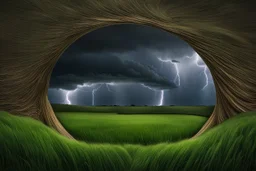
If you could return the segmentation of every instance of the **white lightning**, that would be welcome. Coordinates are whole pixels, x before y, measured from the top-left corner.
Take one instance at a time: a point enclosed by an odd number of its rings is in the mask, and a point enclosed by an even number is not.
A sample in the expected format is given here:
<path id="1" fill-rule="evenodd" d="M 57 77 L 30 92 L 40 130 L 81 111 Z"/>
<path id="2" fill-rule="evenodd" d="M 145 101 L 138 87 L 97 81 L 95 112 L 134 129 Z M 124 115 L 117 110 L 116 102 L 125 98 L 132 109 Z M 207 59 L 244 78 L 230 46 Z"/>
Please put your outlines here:
<path id="1" fill-rule="evenodd" d="M 103 84 L 99 84 L 101 85 L 99 86 L 98 87 L 93 89 L 92 94 L 92 106 L 96 105 L 95 104 L 95 92 L 96 92 L 101 88 Z"/>
<path id="2" fill-rule="evenodd" d="M 162 106 L 163 105 L 164 95 L 164 90 L 161 90 L 160 93 L 160 97 L 159 101 L 158 106 Z M 157 92 L 157 90 L 151 87 L 144 85 L 146 84 L 141 84 L 143 87 L 148 88 L 148 89 L 153 91 L 156 92 Z"/>
<path id="3" fill-rule="evenodd" d="M 109 92 L 113 92 L 110 88 L 108 84 L 105 84 L 107 89 Z"/>
<path id="4" fill-rule="evenodd" d="M 114 86 L 118 84 L 111 82 L 109 83 L 102 83 L 94 84 L 96 83 L 92 84 L 85 83 L 82 85 L 77 85 L 77 88 L 73 90 L 69 90 L 59 89 L 65 93 L 65 98 L 66 104 L 67 104 L 71 105 L 72 103 L 70 99 L 70 95 L 77 91 L 77 90 L 85 92 L 91 92 L 89 91 L 80 90 L 83 88 L 88 88 L 93 87 L 99 84 L 99 86 L 93 89 L 92 92 L 92 104 L 94 107 L 95 103 L 95 93 L 105 84 L 109 92 L 113 92 L 110 88 L 109 86 Z"/>
<path id="5" fill-rule="evenodd" d="M 59 89 L 65 93 L 65 98 L 66 104 L 72 105 L 70 104 L 72 104 L 69 98 L 70 94 L 75 92 L 77 89 L 71 91 L 62 89 Z"/>
<path id="6" fill-rule="evenodd" d="M 157 90 L 153 88 L 145 85 L 146 84 L 141 84 L 142 86 L 149 89 L 153 91 L 155 91 Z"/>
<path id="7" fill-rule="evenodd" d="M 95 84 L 85 84 L 81 85 L 77 85 L 77 88 L 73 90 L 69 90 L 59 89 L 65 93 L 65 98 L 66 104 L 67 104 L 71 105 L 72 103 L 70 99 L 69 100 L 70 95 L 77 91 L 79 88 L 80 91 L 87 92 L 87 91 L 80 90 L 80 88 L 91 87 L 95 86 L 93 85 Z"/>
<path id="8" fill-rule="evenodd" d="M 164 94 L 164 90 L 161 90 L 161 95 L 159 105 L 160 106 L 164 105 L 163 104 Z"/>
<path id="9" fill-rule="evenodd" d="M 162 62 L 168 63 L 168 62 L 174 65 L 175 66 L 176 74 L 174 81 L 176 83 L 177 81 L 177 85 L 180 86 L 180 74 L 178 66 L 178 63 L 174 62 L 171 60 L 167 59 L 163 59 L 159 57 L 158 56 L 158 60 Z"/>
<path id="10" fill-rule="evenodd" d="M 66 96 L 67 105 L 68 103 L 70 106 L 71 102 L 69 99 L 69 94 L 74 91 L 67 91 Z"/>
<path id="11" fill-rule="evenodd" d="M 199 64 L 200 59 L 201 59 L 199 55 L 196 53 L 194 53 L 194 55 L 190 57 L 188 56 L 185 57 L 189 58 L 193 58 L 191 57 L 195 56 L 195 63 L 197 67 L 202 68 L 203 68 L 203 70 L 205 77 L 205 84 L 203 88 L 200 90 L 204 90 L 209 84 L 209 79 L 207 73 L 207 69 L 208 69 L 206 65 L 207 64 Z"/>
<path id="12" fill-rule="evenodd" d="M 118 84 L 111 82 L 109 83 L 105 83 L 105 85 L 106 87 L 109 92 L 113 92 L 110 87 L 110 86 L 114 86 Z"/>

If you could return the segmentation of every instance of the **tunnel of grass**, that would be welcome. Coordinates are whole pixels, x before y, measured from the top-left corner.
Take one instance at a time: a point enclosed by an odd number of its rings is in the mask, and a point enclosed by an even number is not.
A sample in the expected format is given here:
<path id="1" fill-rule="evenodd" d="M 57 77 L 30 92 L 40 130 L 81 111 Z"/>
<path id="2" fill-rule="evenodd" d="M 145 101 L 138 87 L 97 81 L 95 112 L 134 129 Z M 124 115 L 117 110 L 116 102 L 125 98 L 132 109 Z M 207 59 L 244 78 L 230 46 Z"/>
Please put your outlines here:
<path id="1" fill-rule="evenodd" d="M 256 76 L 255 72 L 256 64 L 256 29 L 254 16 L 256 16 L 253 1 L 234 0 L 224 0 L 206 1 L 200 0 L 186 1 L 150 0 L 146 1 L 132 0 L 102 0 L 98 1 L 86 0 L 47 0 L 43 1 L 37 0 L 13 0 L 1 2 L 0 11 L 1 44 L 0 49 L 0 109 L 8 112 L 0 112 L 0 155 L 0 170 L 48 170 L 129 171 L 211 170 L 224 171 L 228 170 L 247 171 L 256 170 L 256 149 L 255 142 L 256 132 L 255 128 L 256 118 L 255 112 L 247 112 L 256 110 Z M 60 119 L 64 126 L 58 121 L 59 113 L 76 111 L 83 111 L 84 107 L 67 105 L 51 105 L 48 98 L 48 91 L 52 70 L 62 54 L 73 43 L 86 34 L 103 27 L 126 23 L 132 23 L 142 25 L 152 26 L 163 29 L 178 36 L 187 42 L 200 55 L 211 71 L 216 91 L 216 103 L 211 115 L 195 138 L 174 143 L 165 143 L 147 146 L 130 144 L 121 145 L 105 144 L 92 144 L 72 140 L 72 136 L 65 128 L 72 130 L 68 127 L 78 121 L 68 121 L 68 117 Z M 101 112 L 97 106 L 86 106 L 86 110 Z M 76 102 L 75 95 L 71 92 L 71 102 Z M 113 108 L 105 107 L 104 112 L 108 110 L 111 114 Z M 72 119 L 76 118 L 81 119 L 77 112 Z M 114 85 L 109 83 L 109 88 L 113 89 Z M 78 129 L 72 133 L 84 130 Z M 151 139 L 146 142 L 154 143 Z M 155 97 L 160 97 L 158 92 Z M 67 103 L 64 98 L 62 103 Z M 79 135 L 74 134 L 75 139 Z M 199 76 L 204 77 L 203 73 Z"/>
<path id="2" fill-rule="evenodd" d="M 256 110 L 255 95 L 256 87 L 255 70 L 256 59 L 255 36 L 255 22 L 251 22 L 251 16 L 254 16 L 255 10 L 242 1 L 229 1 L 207 2 L 201 1 L 197 3 L 180 1 L 164 1 L 150 0 L 150 2 L 124 1 L 84 1 L 47 1 L 47 6 L 38 1 L 29 1 L 6 2 L 1 9 L 2 31 L 1 38 L 5 43 L 1 44 L 0 73 L 0 109 L 17 115 L 28 116 L 40 120 L 63 135 L 72 138 L 58 120 L 48 100 L 48 89 L 52 71 L 61 54 L 75 41 L 90 32 L 107 26 L 130 23 L 151 26 L 165 30 L 178 36 L 187 42 L 202 58 L 211 72 L 214 81 L 216 92 L 216 103 L 212 114 L 196 136 L 200 135 L 207 130 L 242 112 Z M 234 11 L 240 15 L 234 15 Z M 22 10 L 27 11 L 21 14 Z"/>
<path id="3" fill-rule="evenodd" d="M 213 112 L 216 99 L 216 95 L 215 88 L 211 74 L 207 66 L 201 58 L 190 45 L 175 35 L 154 27 L 131 24 L 123 24 L 110 26 L 98 29 L 83 36 L 70 45 L 61 56 L 57 62 L 52 72 L 48 92 L 48 97 L 57 116 L 61 123 L 74 138 L 88 142 L 97 143 L 118 143 L 153 144 L 164 142 L 172 142 L 192 137 L 196 134 Z"/>

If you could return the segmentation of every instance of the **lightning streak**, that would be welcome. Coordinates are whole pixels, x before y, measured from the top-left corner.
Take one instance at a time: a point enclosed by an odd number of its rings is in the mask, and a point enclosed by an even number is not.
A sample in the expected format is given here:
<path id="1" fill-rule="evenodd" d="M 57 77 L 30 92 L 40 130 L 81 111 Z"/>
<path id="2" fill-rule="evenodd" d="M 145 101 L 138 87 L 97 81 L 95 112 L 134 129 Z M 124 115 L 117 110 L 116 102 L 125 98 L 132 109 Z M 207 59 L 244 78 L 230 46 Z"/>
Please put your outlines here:
<path id="1" fill-rule="evenodd" d="M 113 92 L 110 87 L 110 86 L 114 86 L 118 84 L 112 82 L 110 83 L 105 83 L 105 85 L 109 92 Z"/>
<path id="2" fill-rule="evenodd" d="M 71 102 L 69 99 L 69 95 L 71 92 L 72 91 L 67 91 L 66 96 L 67 105 L 68 103 L 70 106 Z"/>
<path id="3" fill-rule="evenodd" d="M 76 89 L 72 90 L 69 90 L 59 89 L 65 93 L 65 98 L 66 104 L 67 104 L 71 105 L 72 103 L 70 99 L 69 100 L 70 95 L 77 91 L 78 89 L 88 87 L 92 87 L 95 85 L 93 84 L 84 84 L 82 85 L 78 85 Z M 80 91 L 87 92 L 87 91 L 80 90 Z"/>
<path id="4" fill-rule="evenodd" d="M 72 103 L 69 98 L 70 94 L 75 92 L 77 89 L 70 91 L 62 89 L 59 89 L 65 93 L 65 98 L 66 104 L 67 104 L 71 105 Z"/>
<path id="5" fill-rule="evenodd" d="M 158 106 L 162 106 L 163 104 L 164 94 L 164 90 L 161 90 L 161 95 L 160 99 L 159 104 Z"/>
<path id="6" fill-rule="evenodd" d="M 70 95 L 71 95 L 77 91 L 77 90 L 85 92 L 91 92 L 89 91 L 85 91 L 80 89 L 83 88 L 90 88 L 95 86 L 98 84 L 89 84 L 85 83 L 82 85 L 77 85 L 77 88 L 73 90 L 69 90 L 59 89 L 65 93 L 65 98 L 66 104 L 67 104 L 71 105 L 72 103 L 70 99 Z M 110 83 L 102 83 L 97 87 L 92 90 L 92 104 L 94 107 L 95 103 L 95 93 L 105 84 L 105 85 L 107 88 L 109 92 L 114 92 L 110 89 L 110 85 L 111 86 L 117 85 L 115 83 L 111 82 Z"/>
<path id="7" fill-rule="evenodd" d="M 165 63 L 169 63 L 168 62 L 174 65 L 175 66 L 176 74 L 174 81 L 176 84 L 176 81 L 179 87 L 180 85 L 180 74 L 178 66 L 178 63 L 177 62 L 173 62 L 173 60 L 165 59 L 163 59 L 159 57 L 158 56 L 158 60 Z"/>
<path id="8" fill-rule="evenodd" d="M 204 90 L 209 84 L 209 79 L 207 73 L 207 69 L 208 69 L 206 65 L 207 64 L 199 64 L 200 58 L 200 57 L 196 52 L 194 55 L 190 57 L 188 56 L 185 57 L 189 58 L 193 58 L 191 57 L 195 56 L 195 63 L 197 67 L 202 68 L 203 68 L 203 72 L 205 77 L 205 84 L 203 88 L 200 90 Z"/>
<path id="9" fill-rule="evenodd" d="M 108 84 L 105 84 L 107 89 L 108 89 L 109 92 L 113 92 L 110 88 Z"/>
<path id="10" fill-rule="evenodd" d="M 101 88 L 103 84 L 99 84 L 101 85 L 99 86 L 98 87 L 93 89 L 92 94 L 92 104 L 94 107 L 95 103 L 95 92 L 96 92 Z"/>
<path id="11" fill-rule="evenodd" d="M 146 84 L 140 84 L 145 88 L 147 88 L 153 91 L 155 91 L 157 90 L 153 88 L 145 85 Z"/>
<path id="12" fill-rule="evenodd" d="M 159 101 L 158 106 L 162 106 L 163 105 L 164 95 L 164 90 L 162 90 L 160 91 L 161 95 L 160 93 L 160 97 Z M 146 88 L 155 92 L 157 92 L 157 90 L 151 87 L 144 85 L 146 84 L 141 84 L 142 86 Z"/>

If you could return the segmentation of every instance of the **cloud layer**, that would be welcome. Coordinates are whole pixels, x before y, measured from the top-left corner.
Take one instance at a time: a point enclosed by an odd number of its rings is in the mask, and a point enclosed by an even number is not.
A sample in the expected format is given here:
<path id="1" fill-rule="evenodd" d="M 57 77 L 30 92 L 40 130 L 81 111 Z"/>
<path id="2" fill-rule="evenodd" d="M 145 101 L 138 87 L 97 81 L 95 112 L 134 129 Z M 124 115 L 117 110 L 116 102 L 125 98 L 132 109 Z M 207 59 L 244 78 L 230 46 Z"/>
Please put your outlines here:
<path id="1" fill-rule="evenodd" d="M 65 51 L 56 65 L 52 74 L 48 96 L 51 103 L 66 103 L 65 91 L 55 90 L 59 88 L 69 90 L 73 90 L 79 85 L 86 83 L 95 84 L 109 82 L 122 82 L 118 84 L 107 84 L 103 86 L 95 92 L 95 97 L 92 97 L 92 89 L 100 85 L 88 88 L 81 88 L 71 94 L 69 98 L 73 104 L 84 105 L 92 105 L 92 99 L 95 99 L 95 105 L 128 105 L 132 104 L 139 105 L 157 105 L 161 96 L 161 90 L 166 88 L 171 89 L 164 92 L 164 105 L 192 105 L 215 104 L 216 99 L 214 85 L 210 84 L 205 90 L 201 90 L 205 83 L 205 77 L 203 73 L 203 68 L 197 67 L 194 58 L 187 58 L 186 56 L 191 57 L 195 52 L 188 44 L 176 36 L 152 27 L 133 25 L 117 25 L 103 28 L 92 32 L 84 36 L 75 42 Z M 180 85 L 177 89 L 173 82 L 177 76 L 177 69 L 179 70 L 180 78 Z M 158 60 L 158 58 L 169 60 L 176 64 L 169 62 L 165 63 Z M 144 87 L 141 83 L 150 87 L 152 88 Z"/>
<path id="2" fill-rule="evenodd" d="M 50 87 L 53 88 L 60 88 L 70 90 L 75 89 L 79 85 L 86 83 L 106 83 L 113 82 L 120 83 L 118 82 L 127 83 L 143 83 L 156 89 L 171 89 L 177 87 L 174 82 L 170 81 L 166 77 L 161 75 L 157 73 L 154 67 L 145 65 L 131 60 L 122 60 L 118 57 L 113 55 L 108 55 L 107 59 L 106 56 L 97 54 L 85 54 L 73 57 L 64 61 L 59 61 L 56 65 L 53 73 L 51 78 Z"/>

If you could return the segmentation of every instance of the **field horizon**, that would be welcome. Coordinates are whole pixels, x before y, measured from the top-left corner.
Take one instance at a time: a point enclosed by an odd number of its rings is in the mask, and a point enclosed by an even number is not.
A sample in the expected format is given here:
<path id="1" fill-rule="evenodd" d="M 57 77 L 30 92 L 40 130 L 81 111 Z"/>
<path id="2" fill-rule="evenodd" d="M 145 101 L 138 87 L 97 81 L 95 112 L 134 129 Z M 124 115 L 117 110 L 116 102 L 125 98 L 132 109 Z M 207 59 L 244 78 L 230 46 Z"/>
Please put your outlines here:
<path id="1" fill-rule="evenodd" d="M 173 114 L 171 113 L 178 114 L 195 115 L 209 117 L 212 113 L 213 111 L 215 106 L 203 106 L 205 105 L 197 106 L 82 106 L 78 105 L 58 104 L 51 104 L 52 108 L 53 108 L 54 112 L 80 112 L 101 113 L 107 113 L 128 114 Z"/>

